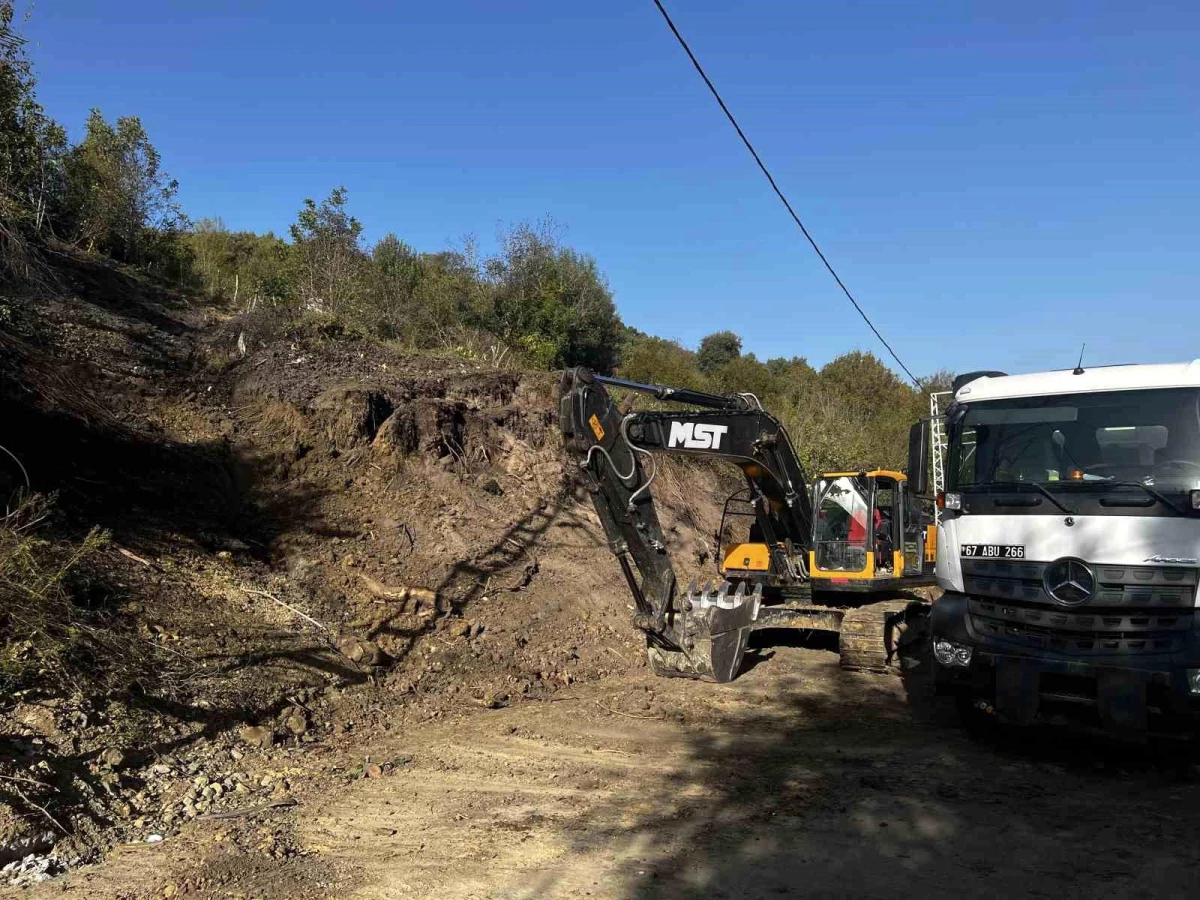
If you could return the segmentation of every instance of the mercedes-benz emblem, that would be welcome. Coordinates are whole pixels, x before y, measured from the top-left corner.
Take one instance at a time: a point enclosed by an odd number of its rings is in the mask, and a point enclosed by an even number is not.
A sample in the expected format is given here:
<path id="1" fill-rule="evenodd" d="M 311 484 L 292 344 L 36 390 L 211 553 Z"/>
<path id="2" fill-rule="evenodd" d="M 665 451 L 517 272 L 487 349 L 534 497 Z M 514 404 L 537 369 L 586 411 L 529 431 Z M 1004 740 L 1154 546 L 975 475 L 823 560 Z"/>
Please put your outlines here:
<path id="1" fill-rule="evenodd" d="M 1065 557 L 1056 560 L 1048 565 L 1044 571 L 1043 582 L 1046 590 L 1052 599 L 1061 605 L 1071 607 L 1079 606 L 1087 602 L 1093 595 L 1095 588 L 1094 575 L 1090 566 L 1080 559 Z"/>

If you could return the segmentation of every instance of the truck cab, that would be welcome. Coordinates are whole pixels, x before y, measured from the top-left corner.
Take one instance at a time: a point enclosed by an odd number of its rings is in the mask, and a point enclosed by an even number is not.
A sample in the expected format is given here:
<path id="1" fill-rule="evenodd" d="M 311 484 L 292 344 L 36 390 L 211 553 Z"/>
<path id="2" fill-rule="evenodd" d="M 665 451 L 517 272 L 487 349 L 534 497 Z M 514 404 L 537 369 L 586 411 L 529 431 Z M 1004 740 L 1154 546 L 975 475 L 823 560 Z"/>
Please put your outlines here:
<path id="1" fill-rule="evenodd" d="M 1021 724 L 1064 720 L 1116 734 L 1141 737 L 1158 732 L 1193 734 L 1200 711 L 1200 630 L 1196 610 L 1200 563 L 1200 360 L 1189 364 L 1116 366 L 1011 376 L 994 373 L 958 379 L 946 417 L 945 491 L 939 497 L 936 575 L 944 594 L 934 605 L 931 626 L 938 689 L 957 694 L 966 707 Z"/>

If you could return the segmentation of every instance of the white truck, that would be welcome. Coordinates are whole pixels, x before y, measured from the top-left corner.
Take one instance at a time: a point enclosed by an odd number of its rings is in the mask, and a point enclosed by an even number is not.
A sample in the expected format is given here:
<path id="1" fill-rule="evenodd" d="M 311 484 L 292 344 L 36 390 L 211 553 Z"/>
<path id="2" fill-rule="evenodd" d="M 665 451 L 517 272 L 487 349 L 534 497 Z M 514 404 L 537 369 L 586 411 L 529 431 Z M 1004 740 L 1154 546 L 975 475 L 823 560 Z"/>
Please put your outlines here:
<path id="1" fill-rule="evenodd" d="M 935 678 L 940 693 L 956 693 L 967 716 L 991 715 L 1013 723 L 1069 721 L 1124 736 L 1192 735 L 1200 717 L 1200 621 L 1197 617 L 1197 586 L 1200 569 L 1200 362 L 1187 364 L 1114 366 L 1010 376 L 994 372 L 959 376 L 946 417 L 945 491 L 940 495 L 936 574 L 944 594 L 934 602 L 931 625 Z M 925 459 L 928 433 L 914 429 L 912 460 Z"/>

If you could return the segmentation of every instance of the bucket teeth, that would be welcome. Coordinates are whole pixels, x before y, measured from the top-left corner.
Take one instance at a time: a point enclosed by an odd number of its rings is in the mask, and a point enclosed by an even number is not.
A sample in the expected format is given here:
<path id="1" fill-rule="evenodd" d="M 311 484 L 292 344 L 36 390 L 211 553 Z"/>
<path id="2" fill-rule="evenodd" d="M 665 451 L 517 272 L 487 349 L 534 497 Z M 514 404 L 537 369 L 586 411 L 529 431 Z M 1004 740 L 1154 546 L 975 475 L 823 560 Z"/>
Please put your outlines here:
<path id="1" fill-rule="evenodd" d="M 747 581 L 734 585 L 726 581 L 715 589 L 710 581 L 701 589 L 692 581 L 684 595 L 685 615 L 674 619 L 673 631 L 664 643 L 655 643 L 652 637 L 648 652 L 652 667 L 660 674 L 689 676 L 722 682 L 731 680 L 737 674 L 750 631 L 754 628 L 762 603 L 763 589 L 759 584 L 750 589 Z"/>
<path id="2" fill-rule="evenodd" d="M 735 591 L 731 597 L 728 592 L 728 583 L 726 582 L 722 587 L 722 591 L 718 603 L 719 606 L 724 609 L 735 609 L 742 605 L 745 600 L 745 582 L 740 582 L 737 586 Z"/>
<path id="3" fill-rule="evenodd" d="M 692 609 L 699 611 L 710 608 L 726 610 L 735 610 L 752 603 L 756 612 L 761 603 L 762 593 L 762 586 L 758 585 L 748 592 L 746 582 L 740 582 L 735 586 L 726 580 L 715 589 L 711 582 L 706 583 L 703 589 L 698 590 L 695 581 L 690 584 L 685 596 Z"/>

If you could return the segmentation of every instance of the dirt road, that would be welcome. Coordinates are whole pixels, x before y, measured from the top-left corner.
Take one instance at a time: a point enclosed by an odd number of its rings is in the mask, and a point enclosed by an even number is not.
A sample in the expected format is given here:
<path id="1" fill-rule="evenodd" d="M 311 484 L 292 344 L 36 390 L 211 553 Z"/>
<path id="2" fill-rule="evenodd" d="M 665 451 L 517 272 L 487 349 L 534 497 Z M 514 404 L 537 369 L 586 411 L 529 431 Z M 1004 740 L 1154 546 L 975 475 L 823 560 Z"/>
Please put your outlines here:
<path id="1" fill-rule="evenodd" d="M 718 686 L 640 676 L 613 678 L 547 702 L 528 702 L 411 730 L 323 763 L 332 774 L 299 793 L 299 805 L 240 819 L 196 823 L 167 842 L 116 852 L 102 865 L 36 889 L 29 896 L 142 897 L 190 893 L 226 897 L 485 898 L 585 897 L 622 898 L 825 896 L 1185 896 L 1200 888 L 1199 791 L 1149 755 L 1037 735 L 979 741 L 966 736 L 949 713 L 909 695 L 899 679 L 841 672 L 832 653 L 783 646 L 732 685 Z M 357 757 L 360 771 L 342 768 Z"/>

